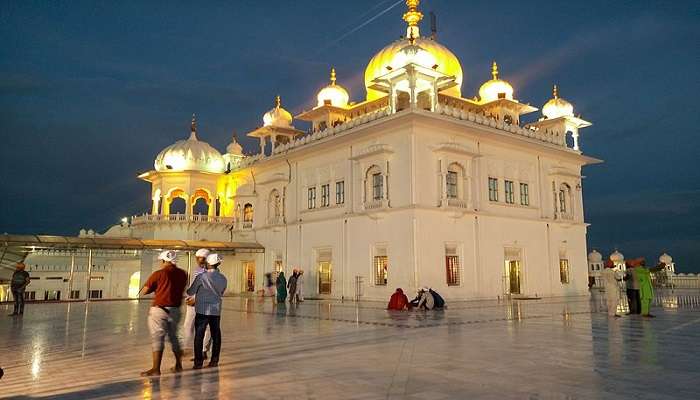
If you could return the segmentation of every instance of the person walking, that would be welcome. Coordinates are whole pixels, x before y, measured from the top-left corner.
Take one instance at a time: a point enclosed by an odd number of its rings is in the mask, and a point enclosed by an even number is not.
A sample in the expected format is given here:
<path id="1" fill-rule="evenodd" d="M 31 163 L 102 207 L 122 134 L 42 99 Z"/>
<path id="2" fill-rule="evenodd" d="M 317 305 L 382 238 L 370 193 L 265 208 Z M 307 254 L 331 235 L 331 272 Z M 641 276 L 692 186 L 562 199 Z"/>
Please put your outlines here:
<path id="1" fill-rule="evenodd" d="M 637 274 L 634 273 L 634 269 L 637 265 L 630 260 L 625 262 L 626 266 L 626 270 L 623 279 L 626 283 L 626 294 L 628 299 L 629 311 L 628 315 L 641 313 L 640 297 L 639 292 L 639 280 Z"/>
<path id="2" fill-rule="evenodd" d="M 152 273 L 141 290 L 141 295 L 145 295 L 156 292 L 148 316 L 148 323 L 152 344 L 152 366 L 149 370 L 142 372 L 140 376 L 155 376 L 160 375 L 160 371 L 166 335 L 170 342 L 176 361 L 175 366 L 171 369 L 174 373 L 182 371 L 182 349 L 177 334 L 177 328 L 180 318 L 180 309 L 184 291 L 187 285 L 187 273 L 176 266 L 177 258 L 175 251 L 167 250 L 159 254 L 158 259 L 161 263 L 161 269 Z"/>
<path id="3" fill-rule="evenodd" d="M 13 313 L 9 314 L 12 316 L 23 315 L 24 311 L 24 296 L 26 287 L 31 282 L 28 272 L 25 271 L 25 264 L 21 262 L 18 262 L 11 279 L 11 292 L 13 296 L 14 304 Z"/>
<path id="4" fill-rule="evenodd" d="M 266 297 L 273 297 L 275 296 L 275 292 L 273 279 L 271 271 L 267 273 L 265 273 L 265 290 L 263 296 Z"/>
<path id="5" fill-rule="evenodd" d="M 279 303 L 283 303 L 286 301 L 287 293 L 287 282 L 283 271 L 281 271 L 278 275 L 276 283 L 277 291 L 277 302 Z"/>
<path id="6" fill-rule="evenodd" d="M 195 301 L 194 296 L 188 296 L 186 299 L 186 311 L 185 318 L 182 330 L 183 332 L 183 345 L 185 354 L 194 346 L 195 326 L 195 319 L 196 313 L 194 305 Z M 202 273 L 207 271 L 207 257 L 210 253 L 210 250 L 203 248 L 196 251 L 195 256 L 197 264 L 197 267 L 193 273 L 192 282 Z M 211 345 L 211 335 L 209 330 L 207 330 L 205 335 L 203 353 L 204 359 L 206 359 L 208 351 Z M 193 357 L 191 361 L 195 360 Z"/>
<path id="7" fill-rule="evenodd" d="M 620 297 L 620 289 L 619 285 L 622 280 L 619 271 L 616 270 L 613 262 L 609 260 L 605 264 L 605 268 L 601 274 L 603 284 L 605 289 L 606 299 L 606 303 L 609 317 L 622 317 L 617 313 Z"/>
<path id="8" fill-rule="evenodd" d="M 296 290 L 297 302 L 302 302 L 304 301 L 303 290 L 303 284 L 304 280 L 303 277 L 304 271 L 299 269 L 297 277 Z"/>
<path id="9" fill-rule="evenodd" d="M 208 268 L 206 272 L 199 275 L 187 290 L 188 296 L 195 296 L 195 303 L 196 315 L 195 319 L 194 360 L 194 369 L 202 369 L 204 359 L 202 349 L 207 326 L 210 330 L 213 343 L 210 362 L 207 367 L 217 367 L 219 361 L 221 346 L 221 339 L 220 320 L 222 304 L 222 298 L 227 286 L 227 279 L 218 269 L 223 260 L 219 254 L 208 254 L 207 261 Z"/>
<path id="10" fill-rule="evenodd" d="M 292 276 L 289 278 L 287 286 L 290 303 L 292 303 L 296 302 L 297 281 L 298 275 L 298 271 L 294 268 Z"/>
<path id="11" fill-rule="evenodd" d="M 639 310 L 643 317 L 650 318 L 655 317 L 650 314 L 650 308 L 654 295 L 650 272 L 646 267 L 644 258 L 638 259 L 638 265 L 634 271 L 639 282 L 640 309 Z"/>

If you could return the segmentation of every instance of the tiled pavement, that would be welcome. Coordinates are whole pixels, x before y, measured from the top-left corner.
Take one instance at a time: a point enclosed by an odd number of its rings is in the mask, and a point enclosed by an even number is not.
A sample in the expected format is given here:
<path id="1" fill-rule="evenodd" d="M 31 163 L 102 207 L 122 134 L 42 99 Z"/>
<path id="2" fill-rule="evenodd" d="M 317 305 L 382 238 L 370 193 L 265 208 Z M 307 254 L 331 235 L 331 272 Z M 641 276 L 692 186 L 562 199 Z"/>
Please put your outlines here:
<path id="1" fill-rule="evenodd" d="M 200 399 L 528 399 L 696 399 L 700 397 L 700 294 L 696 291 L 661 295 L 653 311 L 658 317 L 650 320 L 634 317 L 608 320 L 600 297 L 503 302 L 489 301 L 451 303 L 446 311 L 387 313 L 382 304 L 367 302 L 358 304 L 310 300 L 298 306 L 273 306 L 269 299 L 226 298 L 222 320 L 223 348 L 220 367 L 216 370 L 186 371 L 180 374 L 165 372 L 172 364 L 172 356 L 167 353 L 160 379 L 141 379 L 137 373 L 149 367 L 150 349 L 145 320 L 149 302 L 125 301 L 83 303 L 28 304 L 24 318 L 0 318 L 0 364 L 6 371 L 0 383 L 0 397 L 23 399 L 122 399 L 127 398 Z M 3 304 L 0 311 L 7 314 L 11 309 Z"/>

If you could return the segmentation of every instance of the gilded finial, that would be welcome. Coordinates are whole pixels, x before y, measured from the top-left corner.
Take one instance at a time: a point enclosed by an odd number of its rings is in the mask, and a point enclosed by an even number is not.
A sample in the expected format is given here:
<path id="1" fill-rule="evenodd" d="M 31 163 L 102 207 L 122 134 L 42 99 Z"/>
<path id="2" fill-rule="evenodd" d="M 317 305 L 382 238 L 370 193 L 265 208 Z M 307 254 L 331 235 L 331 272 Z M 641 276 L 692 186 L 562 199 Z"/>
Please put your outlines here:
<path id="1" fill-rule="evenodd" d="M 334 67 L 332 67 L 330 77 L 331 85 L 335 85 L 336 83 L 336 72 Z"/>
<path id="2" fill-rule="evenodd" d="M 406 0 L 405 4 L 407 5 L 407 12 L 403 14 L 403 20 L 408 24 L 407 33 L 407 37 L 414 40 L 419 37 L 419 32 L 418 23 L 423 19 L 423 15 L 418 9 L 420 1 L 418 0 Z"/>
<path id="3" fill-rule="evenodd" d="M 555 99 L 559 98 L 558 89 L 557 84 L 553 85 L 553 98 Z"/>
<path id="4" fill-rule="evenodd" d="M 233 130 L 232 133 L 232 141 L 233 143 L 237 143 L 238 142 L 237 139 L 237 134 L 235 130 Z"/>
<path id="5" fill-rule="evenodd" d="M 492 74 L 493 80 L 499 79 L 498 78 L 498 66 L 496 61 L 493 61 L 492 68 Z"/>
<path id="6" fill-rule="evenodd" d="M 281 106 L 281 99 L 279 95 L 277 95 L 275 99 L 275 106 L 276 108 L 280 108 Z"/>
<path id="7" fill-rule="evenodd" d="M 192 114 L 191 125 L 191 132 L 196 133 L 196 128 L 197 124 L 196 119 L 196 114 L 194 113 Z"/>

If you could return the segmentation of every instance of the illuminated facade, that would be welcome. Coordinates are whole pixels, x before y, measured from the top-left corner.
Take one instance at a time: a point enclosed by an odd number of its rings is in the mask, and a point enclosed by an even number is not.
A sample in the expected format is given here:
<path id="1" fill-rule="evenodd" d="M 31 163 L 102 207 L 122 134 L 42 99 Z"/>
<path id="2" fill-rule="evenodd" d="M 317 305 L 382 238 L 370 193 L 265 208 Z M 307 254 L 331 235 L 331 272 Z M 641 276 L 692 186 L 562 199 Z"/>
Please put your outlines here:
<path id="1" fill-rule="evenodd" d="M 229 240 L 263 244 L 265 255 L 227 257 L 223 268 L 233 293 L 256 291 L 262 287 L 264 272 L 305 269 L 305 297 L 387 299 L 397 286 L 409 291 L 429 285 L 451 299 L 492 298 L 499 296 L 561 296 L 587 293 L 588 273 L 581 167 L 600 161 L 583 155 L 579 146 L 579 130 L 591 124 L 574 114 L 572 104 L 561 98 L 555 86 L 553 98 L 544 105 L 542 117 L 525 125 L 520 118 L 538 109 L 517 100 L 513 86 L 499 76 L 499 67 L 494 61 L 490 79 L 481 86 L 478 98 L 462 98 L 461 88 L 466 76 L 457 57 L 433 37 L 420 36 L 419 24 L 422 18 L 418 0 L 408 0 L 403 18 L 407 23 L 406 37 L 389 44 L 374 55 L 365 69 L 366 100 L 354 103 L 332 69 L 330 83 L 318 93 L 314 107 L 293 117 L 283 106 L 280 97 L 263 117 L 263 125 L 247 133 L 261 142 L 259 154 L 245 156 L 235 138 L 223 154 L 202 141 L 193 119 L 190 137 L 164 149 L 156 158 L 154 169 L 138 176 L 151 184 L 152 207 L 147 214 L 133 217 L 126 228 L 130 236 L 148 238 Z M 145 256 L 132 267 L 144 278 L 155 262 Z M 303 121 L 310 127 L 301 131 L 294 122 Z"/>

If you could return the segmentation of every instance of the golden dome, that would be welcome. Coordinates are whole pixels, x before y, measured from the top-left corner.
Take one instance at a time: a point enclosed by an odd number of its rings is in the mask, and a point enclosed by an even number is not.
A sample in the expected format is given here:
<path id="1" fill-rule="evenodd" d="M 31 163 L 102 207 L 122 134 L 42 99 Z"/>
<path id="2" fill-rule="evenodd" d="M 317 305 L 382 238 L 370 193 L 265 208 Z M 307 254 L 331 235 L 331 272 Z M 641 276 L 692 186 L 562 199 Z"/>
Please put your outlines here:
<path id="1" fill-rule="evenodd" d="M 552 119 L 564 116 L 574 117 L 573 109 L 573 105 L 567 101 L 563 99 L 558 96 L 558 89 L 556 85 L 554 85 L 553 90 L 553 98 L 548 101 L 542 108 L 542 114 L 548 119 Z"/>
<path id="2" fill-rule="evenodd" d="M 321 107 L 328 102 L 333 106 L 338 107 L 347 107 L 349 100 L 349 94 L 344 88 L 336 83 L 336 73 L 334 68 L 331 69 L 330 83 L 329 85 L 320 90 L 317 96 L 317 107 Z"/>
<path id="3" fill-rule="evenodd" d="M 445 90 L 444 93 L 461 97 L 461 87 L 463 80 L 463 74 L 461 64 L 455 55 L 448 49 L 433 39 L 420 37 L 418 24 L 423 16 L 417 9 L 419 0 L 407 0 L 408 11 L 402 17 L 408 24 L 406 37 L 389 44 L 375 54 L 369 62 L 366 68 L 364 78 L 367 91 L 367 100 L 372 100 L 386 96 L 386 94 L 369 88 L 373 80 L 388 73 L 387 66 L 394 68 L 401 58 L 406 56 L 402 52 L 407 46 L 415 45 L 430 53 L 435 60 L 433 64 L 425 67 L 431 68 L 437 63 L 437 71 L 450 76 L 454 76 L 457 85 Z"/>
<path id="4" fill-rule="evenodd" d="M 263 118 L 264 126 L 273 126 L 278 127 L 287 128 L 291 127 L 293 118 L 291 114 L 288 111 L 281 107 L 281 101 L 280 96 L 276 96 L 276 104 L 274 108 L 264 114 Z"/>
<path id="5" fill-rule="evenodd" d="M 484 83 L 479 90 L 479 94 L 482 104 L 504 98 L 509 100 L 513 100 L 513 87 L 507 82 L 498 78 L 498 67 L 496 62 L 494 60 L 492 67 L 492 79 Z"/>

